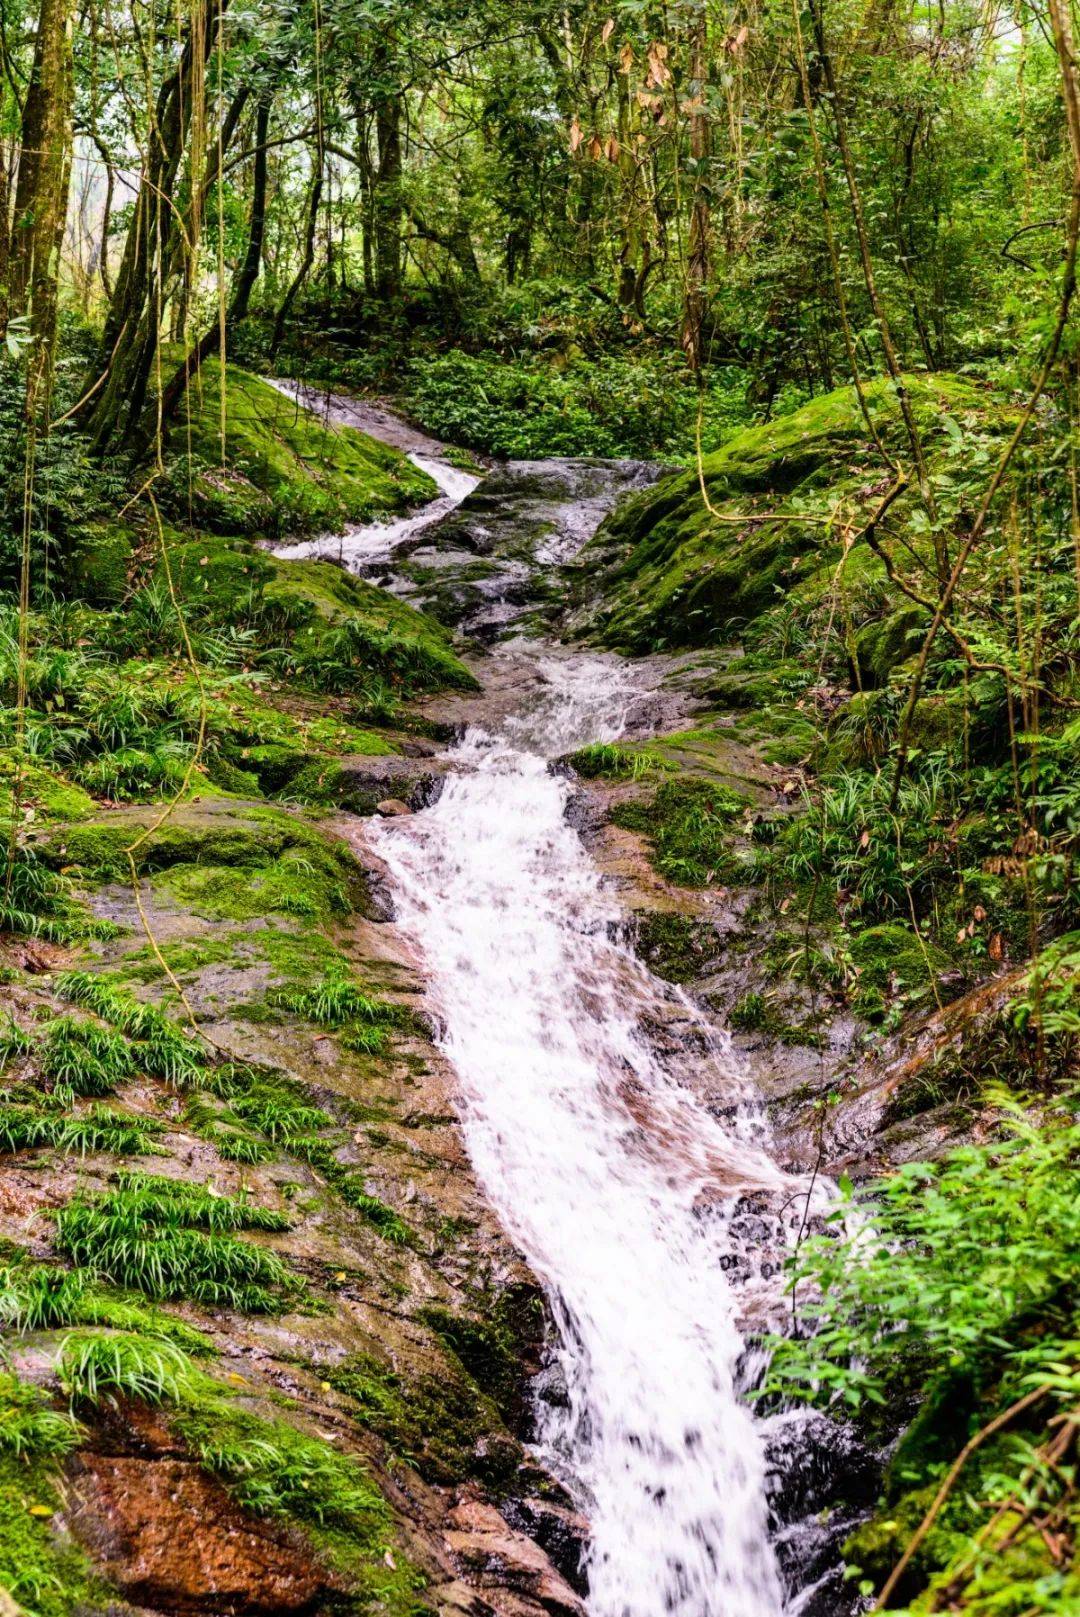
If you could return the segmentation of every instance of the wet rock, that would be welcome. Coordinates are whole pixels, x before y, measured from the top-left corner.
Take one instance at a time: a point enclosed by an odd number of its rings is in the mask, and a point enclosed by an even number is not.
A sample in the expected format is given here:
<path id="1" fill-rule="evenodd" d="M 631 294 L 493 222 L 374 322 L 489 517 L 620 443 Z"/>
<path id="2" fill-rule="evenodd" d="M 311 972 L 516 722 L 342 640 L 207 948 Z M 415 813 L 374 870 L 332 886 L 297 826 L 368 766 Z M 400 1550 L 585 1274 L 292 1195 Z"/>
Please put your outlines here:
<path id="1" fill-rule="evenodd" d="M 376 811 L 380 816 L 388 818 L 393 817 L 408 816 L 413 812 L 407 803 L 398 798 L 387 798 L 379 802 L 376 806 Z"/>
<path id="2" fill-rule="evenodd" d="M 569 1506 L 536 1495 L 507 1501 L 502 1507 L 502 1514 L 511 1526 L 523 1532 L 543 1549 L 559 1572 L 576 1592 L 583 1597 L 588 1593 L 586 1562 L 590 1538 L 590 1528 L 587 1518 Z"/>
<path id="3" fill-rule="evenodd" d="M 849 1534 L 872 1507 L 881 1482 L 881 1457 L 869 1448 L 851 1423 L 834 1419 L 822 1413 L 795 1410 L 775 1417 L 765 1425 L 767 1488 L 779 1564 L 787 1585 L 805 1592 L 796 1608 L 800 1617 L 842 1617 L 858 1607 L 858 1596 L 852 1584 L 845 1581 L 842 1547 Z"/>
<path id="4" fill-rule="evenodd" d="M 280 1528 L 240 1512 L 222 1487 L 189 1461 L 89 1454 L 81 1458 L 75 1475 L 77 1505 L 71 1522 L 77 1537 L 89 1548 L 106 1579 L 125 1597 L 163 1612 L 218 1617 L 260 1617 L 314 1610 L 338 1590 L 332 1576 Z"/>
<path id="5" fill-rule="evenodd" d="M 533 1540 L 513 1528 L 495 1507 L 473 1497 L 460 1498 L 448 1515 L 447 1545 L 466 1575 L 470 1574 L 479 1580 L 482 1587 L 489 1584 L 528 1598 L 530 1607 L 549 1613 L 553 1617 L 585 1617 L 584 1605 L 574 1590 L 555 1568 L 545 1551 Z"/>
<path id="6" fill-rule="evenodd" d="M 381 811 L 380 806 L 385 801 L 399 801 L 412 811 L 431 805 L 437 798 L 442 788 L 440 761 L 427 755 L 411 757 L 395 754 L 373 756 L 361 755 L 342 760 L 333 792 L 335 801 L 343 808 L 355 814 L 368 815 Z"/>

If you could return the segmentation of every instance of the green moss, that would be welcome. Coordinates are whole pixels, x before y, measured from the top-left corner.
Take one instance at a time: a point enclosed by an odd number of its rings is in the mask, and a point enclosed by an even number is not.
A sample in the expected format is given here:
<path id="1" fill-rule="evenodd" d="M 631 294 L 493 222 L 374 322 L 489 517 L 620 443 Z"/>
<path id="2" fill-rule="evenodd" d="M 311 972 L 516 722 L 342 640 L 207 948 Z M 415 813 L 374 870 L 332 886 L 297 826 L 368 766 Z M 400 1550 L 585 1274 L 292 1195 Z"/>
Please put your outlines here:
<path id="1" fill-rule="evenodd" d="M 326 1373 L 332 1386 L 355 1401 L 361 1421 L 385 1441 L 391 1450 L 412 1464 L 426 1480 L 443 1485 L 459 1483 L 474 1475 L 496 1484 L 517 1466 L 518 1448 L 508 1436 L 495 1408 L 463 1373 L 449 1364 L 438 1374 L 426 1374 L 405 1379 L 372 1355 L 358 1355 Z M 481 1438 L 494 1431 L 505 1440 L 489 1447 L 487 1454 L 478 1458 L 476 1450 Z"/>
<path id="2" fill-rule="evenodd" d="M 638 952 L 656 974 L 669 982 L 688 983 L 708 971 L 722 957 L 722 948 L 714 925 L 674 913 L 657 913 L 637 916 Z"/>
<path id="3" fill-rule="evenodd" d="M 338 867 L 321 860 L 322 869 L 306 854 L 255 869 L 194 865 L 176 865 L 159 877 L 154 884 L 184 908 L 207 919 L 238 921 L 279 914 L 324 922 L 349 912 L 350 907 Z"/>
<path id="4" fill-rule="evenodd" d="M 87 1556 L 67 1535 L 62 1526 L 63 1502 L 52 1465 L 47 1461 L 28 1462 L 6 1455 L 0 1457 L 0 1587 L 23 1607 L 41 1617 L 70 1617 L 75 1610 L 102 1611 L 107 1603 L 107 1591 L 94 1574 Z"/>
<path id="5" fill-rule="evenodd" d="M 172 511 L 203 526 L 223 533 L 288 533 L 341 527 L 348 521 L 361 521 L 431 499 L 437 491 L 433 482 L 400 452 L 348 427 L 338 426 L 296 404 L 262 380 L 231 365 L 225 371 L 224 466 L 221 432 L 221 371 L 217 361 L 207 361 L 189 394 L 190 420 L 178 422 L 169 445 L 178 460 L 172 476 Z M 190 468 L 186 457 L 189 440 L 193 456 Z"/>
<path id="6" fill-rule="evenodd" d="M 1057 1563 L 1038 1531 L 1010 1532 L 1023 1526 L 1018 1514 L 1002 1516 L 994 1535 L 1007 1541 L 1004 1550 L 985 1555 L 972 1554 L 972 1534 L 987 1520 L 986 1509 L 974 1503 L 993 1496 L 1002 1476 L 1016 1475 L 1028 1453 L 1023 1432 L 993 1438 L 966 1464 L 961 1486 L 953 1489 L 930 1530 L 917 1549 L 887 1609 L 916 1613 L 938 1611 L 941 1592 L 948 1589 L 950 1605 L 972 1617 L 1021 1617 L 1024 1612 L 1039 1610 L 1072 1611 L 1070 1590 L 1080 1593 L 1080 1577 Z M 944 1465 L 956 1455 L 947 1443 L 932 1445 L 939 1458 L 926 1466 L 930 1477 L 879 1502 L 875 1513 L 844 1542 L 844 1557 L 851 1575 L 879 1589 L 914 1537 L 937 1493 Z M 963 1445 L 972 1405 L 964 1396 L 958 1420 L 939 1408 L 944 1433 L 955 1436 L 953 1449 Z M 1080 1516 L 1074 1504 L 1065 1511 L 1066 1533 Z"/>
<path id="7" fill-rule="evenodd" d="M 141 874 L 167 873 L 179 892 L 186 882 L 212 884 L 212 877 L 192 872 L 231 873 L 221 881 L 221 904 L 214 914 L 241 919 L 266 911 L 243 899 L 244 872 L 270 882 L 274 899 L 302 906 L 290 913 L 313 913 L 304 903 L 310 897 L 317 912 L 345 913 L 350 907 L 366 907 L 366 885 L 360 865 L 342 842 L 324 837 L 292 815 L 270 808 L 245 808 L 244 814 L 206 814 L 195 805 L 177 809 L 136 852 L 136 863 Z M 77 869 L 90 880 L 130 879 L 126 850 L 149 820 L 144 821 L 131 819 L 122 823 L 67 826 L 42 845 L 42 853 L 52 866 Z"/>
<path id="8" fill-rule="evenodd" d="M 24 807 L 32 809 L 47 820 L 74 822 L 87 820 L 97 813 L 97 806 L 87 792 L 46 769 L 24 762 L 22 769 L 21 800 Z M 16 760 L 11 752 L 0 752 L 0 816 L 9 816 L 11 805 L 11 784 L 15 776 Z"/>
<path id="9" fill-rule="evenodd" d="M 138 536 L 133 528 L 114 522 L 84 525 L 73 554 L 68 561 L 68 575 L 73 592 L 77 598 L 97 607 L 113 607 L 122 602 L 127 592 Z"/>
<path id="10" fill-rule="evenodd" d="M 608 644 L 639 652 L 666 645 L 705 645 L 731 639 L 795 588 L 805 606 L 830 592 L 843 549 L 833 516 L 838 503 L 867 516 L 881 496 L 865 476 L 874 451 L 853 390 L 845 388 L 813 400 L 790 415 L 736 434 L 719 450 L 705 457 L 702 470 L 712 512 L 702 499 L 696 470 L 666 479 L 621 505 L 593 541 L 594 555 L 609 564 L 590 624 Z M 986 398 L 960 378 L 915 376 L 906 380 L 932 456 L 944 439 L 943 417 L 956 411 L 981 420 L 987 416 Z M 867 389 L 871 407 L 886 441 L 900 438 L 902 426 L 891 382 L 878 380 Z M 879 564 L 864 546 L 845 559 L 844 576 L 882 577 Z M 901 521 L 913 499 L 906 495 L 892 507 L 891 521 Z M 596 566 L 586 571 L 594 589 Z"/>
<path id="11" fill-rule="evenodd" d="M 740 869 L 731 852 L 732 825 L 746 808 L 746 800 L 722 784 L 691 776 L 664 782 L 648 802 L 635 801 L 616 805 L 610 816 L 612 822 L 652 838 L 654 849 L 654 861 L 659 871 L 672 882 L 689 887 L 702 887 L 718 881 L 737 879 Z"/>
<path id="12" fill-rule="evenodd" d="M 855 653 L 862 687 L 871 689 L 885 687 L 891 671 L 917 651 L 927 626 L 927 615 L 922 609 L 909 605 L 900 607 L 883 618 L 863 626 L 855 636 Z"/>
<path id="13" fill-rule="evenodd" d="M 851 958 L 858 974 L 858 985 L 853 1000 L 853 1009 L 872 1020 L 883 997 L 894 998 L 898 996 L 913 1000 L 930 995 L 937 980 L 955 967 L 949 956 L 932 942 L 919 938 L 911 928 L 899 923 L 887 923 L 867 928 L 852 935 L 849 941 Z"/>
<path id="14" fill-rule="evenodd" d="M 543 1327 L 542 1304 L 532 1288 L 511 1288 L 491 1298 L 486 1316 L 468 1315 L 435 1304 L 423 1308 L 421 1317 L 455 1355 L 467 1374 L 512 1425 L 521 1410 L 522 1363 L 529 1347 L 536 1341 Z"/>
<path id="15" fill-rule="evenodd" d="M 759 1033 L 785 1044 L 807 1048 L 819 1047 L 823 1037 L 810 1020 L 789 1021 L 774 994 L 752 991 L 747 993 L 730 1008 L 727 1015 L 728 1025 L 737 1032 Z"/>
<path id="16" fill-rule="evenodd" d="M 280 1418 L 270 1419 L 242 1407 L 211 1383 L 204 1396 L 181 1407 L 174 1418 L 175 1428 L 203 1466 L 219 1478 L 243 1507 L 257 1515 L 277 1517 L 298 1524 L 318 1549 L 345 1577 L 361 1609 L 383 1612 L 388 1617 L 417 1617 L 427 1609 L 421 1598 L 424 1579 L 397 1544 L 393 1517 L 385 1498 L 360 1461 Z"/>

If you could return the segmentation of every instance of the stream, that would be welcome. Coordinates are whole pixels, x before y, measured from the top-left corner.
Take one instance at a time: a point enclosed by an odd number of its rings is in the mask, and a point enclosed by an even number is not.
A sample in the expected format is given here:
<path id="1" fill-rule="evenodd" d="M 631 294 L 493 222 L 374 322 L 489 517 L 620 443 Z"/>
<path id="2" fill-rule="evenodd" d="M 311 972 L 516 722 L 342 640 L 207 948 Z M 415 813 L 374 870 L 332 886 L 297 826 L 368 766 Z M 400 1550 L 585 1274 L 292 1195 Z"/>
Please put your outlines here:
<path id="1" fill-rule="evenodd" d="M 724 1030 L 708 1023 L 684 992 L 652 976 L 625 940 L 625 916 L 568 817 L 576 785 L 551 762 L 582 743 L 612 740 L 644 726 L 660 675 L 651 665 L 513 634 L 515 615 L 496 574 L 484 610 L 500 634 L 480 672 L 514 693 L 467 724 L 436 802 L 409 817 L 369 822 L 368 844 L 388 874 L 396 924 L 423 966 L 443 1048 L 455 1067 L 466 1144 L 488 1198 L 547 1292 L 557 1332 L 537 1399 L 535 1440 L 539 1455 L 567 1487 L 592 1524 L 587 1564 L 589 1617 L 773 1617 L 807 1610 L 805 1563 L 793 1581 L 771 1497 L 766 1433 L 743 1397 L 762 1365 L 742 1333 L 776 1321 L 782 1297 L 777 1208 L 806 1188 L 772 1163 L 761 1106 Z M 417 538 L 437 545 L 438 525 L 476 483 L 434 456 L 423 462 L 439 484 L 441 497 L 417 517 L 350 531 L 330 549 L 304 548 L 395 587 L 395 551 L 414 555 Z M 590 528 L 570 499 L 565 525 L 546 523 L 536 564 L 571 560 Z M 780 1449 L 799 1447 L 785 1417 Z M 509 575 L 520 585 L 520 553 Z"/>

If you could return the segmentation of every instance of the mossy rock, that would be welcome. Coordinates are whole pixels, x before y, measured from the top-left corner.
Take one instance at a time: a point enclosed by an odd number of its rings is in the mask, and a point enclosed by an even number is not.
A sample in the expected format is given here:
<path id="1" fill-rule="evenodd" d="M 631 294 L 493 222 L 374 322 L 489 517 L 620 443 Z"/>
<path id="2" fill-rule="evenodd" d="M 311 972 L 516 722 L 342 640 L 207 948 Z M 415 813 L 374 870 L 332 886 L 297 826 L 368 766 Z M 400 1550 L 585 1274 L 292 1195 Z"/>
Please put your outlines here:
<path id="1" fill-rule="evenodd" d="M 372 1355 L 361 1353 L 328 1373 L 330 1384 L 356 1402 L 361 1421 L 386 1442 L 391 1451 L 409 1460 L 425 1480 L 441 1485 L 454 1485 L 473 1477 L 497 1485 L 514 1473 L 522 1457 L 520 1447 L 507 1431 L 493 1403 L 481 1393 L 470 1377 L 448 1360 L 437 1372 L 403 1376 Z"/>
<path id="2" fill-rule="evenodd" d="M 340 909 L 367 907 L 367 885 L 361 867 L 343 843 L 326 838 L 294 816 L 265 805 L 234 805 L 211 802 L 178 805 L 134 853 L 139 873 L 154 874 L 181 868 L 204 871 L 253 872 L 273 867 L 282 882 L 293 872 L 299 887 L 331 889 L 342 894 Z M 128 880 L 131 871 L 126 850 L 157 817 L 151 809 L 140 812 L 118 812 L 106 823 L 67 825 L 41 844 L 42 855 L 53 868 L 72 869 L 90 881 Z M 243 918 L 234 905 L 220 913 Z"/>
<path id="3" fill-rule="evenodd" d="M 850 942 L 851 958 L 859 973 L 858 985 L 852 1001 L 855 1011 L 871 1022 L 879 1019 L 890 999 L 898 995 L 909 1000 L 926 999 L 940 980 L 956 973 L 956 964 L 947 953 L 928 939 L 918 937 L 911 928 L 899 923 L 883 923 L 855 933 Z"/>
<path id="4" fill-rule="evenodd" d="M 898 609 L 880 620 L 864 625 L 855 635 L 855 654 L 861 683 L 864 688 L 877 689 L 887 684 L 890 673 L 916 651 L 928 625 L 928 615 L 919 607 L 907 606 Z"/>
<path id="5" fill-rule="evenodd" d="M 637 951 L 654 973 L 667 981 L 681 984 L 690 982 L 702 975 L 720 960 L 723 950 L 714 924 L 676 913 L 659 912 L 637 917 Z"/>
<path id="6" fill-rule="evenodd" d="M 350 427 L 338 425 L 296 403 L 261 379 L 232 365 L 226 366 L 223 401 L 220 363 L 210 359 L 187 394 L 189 419 L 179 420 L 168 441 L 173 460 L 168 495 L 171 515 L 219 533 L 276 535 L 329 529 L 338 530 L 350 521 L 363 521 L 434 498 L 435 483 L 400 451 Z"/>
<path id="7" fill-rule="evenodd" d="M 85 1552 L 63 1531 L 64 1509 L 57 1477 L 47 1461 L 21 1458 L 6 1453 L 0 1456 L 0 1588 L 21 1604 L 33 1610 L 37 1617 L 68 1617 L 76 1610 L 91 1612 L 104 1610 L 109 1594 L 95 1574 Z"/>
<path id="8" fill-rule="evenodd" d="M 119 523 L 111 522 L 84 526 L 68 563 L 69 584 L 73 595 L 93 606 L 106 608 L 118 605 L 127 594 L 129 577 L 137 542 L 137 535 L 134 529 Z"/>
<path id="9" fill-rule="evenodd" d="M 703 460 L 701 472 L 710 503 L 704 502 L 697 470 L 676 475 L 624 502 L 605 523 L 582 557 L 582 590 L 590 601 L 578 623 L 613 647 L 639 652 L 665 646 L 696 646 L 730 640 L 792 592 L 807 605 L 831 591 L 841 557 L 845 581 L 886 583 L 882 566 L 865 545 L 844 553 L 835 514 L 841 502 L 856 522 L 869 516 L 882 496 L 870 468 L 881 467 L 853 388 L 842 388 L 810 402 L 791 415 L 739 433 Z M 948 440 L 944 418 L 957 414 L 994 425 L 985 394 L 963 379 L 939 375 L 907 377 L 907 386 L 931 462 L 938 447 Z M 899 446 L 904 438 L 902 420 L 891 381 L 876 381 L 866 390 L 870 408 L 883 439 Z M 915 495 L 908 493 L 892 506 L 891 521 L 901 523 L 913 507 Z"/>
<path id="10" fill-rule="evenodd" d="M 379 678 L 404 697 L 421 690 L 478 688 L 474 676 L 455 654 L 450 633 L 434 619 L 329 562 L 282 560 L 241 536 L 202 534 L 194 539 L 175 529 L 168 531 L 169 563 L 179 594 L 203 623 L 224 626 L 253 622 L 278 645 L 291 650 L 297 682 L 315 689 L 352 693 L 362 689 L 365 678 Z M 164 577 L 165 562 L 158 562 L 158 577 Z"/>

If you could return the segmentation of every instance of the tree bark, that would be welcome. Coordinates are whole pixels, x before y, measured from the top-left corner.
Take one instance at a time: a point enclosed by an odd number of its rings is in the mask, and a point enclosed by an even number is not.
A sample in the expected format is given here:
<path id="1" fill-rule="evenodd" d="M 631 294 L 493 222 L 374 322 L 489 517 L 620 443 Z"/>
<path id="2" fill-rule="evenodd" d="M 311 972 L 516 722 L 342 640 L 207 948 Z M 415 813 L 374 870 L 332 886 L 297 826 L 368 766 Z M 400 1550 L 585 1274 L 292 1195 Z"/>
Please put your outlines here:
<path id="1" fill-rule="evenodd" d="M 251 294 L 260 273 L 265 232 L 267 204 L 268 162 L 267 145 L 272 96 L 265 93 L 259 100 L 256 113 L 252 203 L 246 252 L 233 290 L 229 313 L 229 320 L 234 329 L 248 316 Z"/>
<path id="2" fill-rule="evenodd" d="M 165 307 L 168 279 L 181 268 L 183 236 L 174 213 L 173 195 L 193 120 L 195 85 L 212 53 L 229 0 L 202 0 L 197 25 L 190 26 L 179 64 L 160 89 L 144 172 L 105 324 L 99 364 L 89 382 L 81 421 L 98 455 L 134 433 L 143 411 L 159 337 L 159 307 Z M 190 236 L 194 210 L 204 203 L 206 187 L 202 185 L 185 224 Z"/>
<path id="3" fill-rule="evenodd" d="M 377 159 L 374 192 L 374 242 L 375 288 L 377 297 L 387 304 L 399 302 L 402 290 L 402 169 L 401 102 L 399 88 L 387 82 L 380 90 L 375 103 L 375 128 Z M 392 77 L 390 50 L 385 44 L 379 51 L 379 65 L 386 72 L 388 79 Z"/>
<path id="4" fill-rule="evenodd" d="M 694 164 L 694 186 L 690 221 L 682 334 L 682 344 L 689 366 L 695 374 L 700 372 L 703 360 L 703 333 L 705 309 L 705 294 L 710 262 L 711 216 L 708 192 L 706 166 L 710 148 L 709 129 L 705 101 L 708 50 L 707 19 L 704 3 L 696 8 L 691 24 L 690 43 L 690 154 Z"/>
<path id="5" fill-rule="evenodd" d="M 285 325 L 295 299 L 307 278 L 314 262 L 316 230 L 324 180 L 324 154 L 321 142 L 316 157 L 316 167 L 309 192 L 303 256 L 299 270 L 288 288 L 277 313 L 271 344 L 271 357 L 275 357 L 283 340 Z"/>
<path id="6" fill-rule="evenodd" d="M 70 174 L 73 83 L 70 0 L 41 0 L 31 75 L 23 107 L 20 150 L 8 270 L 10 293 L 8 316 L 27 315 L 35 349 L 50 356 L 55 334 L 57 303 L 57 261 L 65 220 Z"/>

